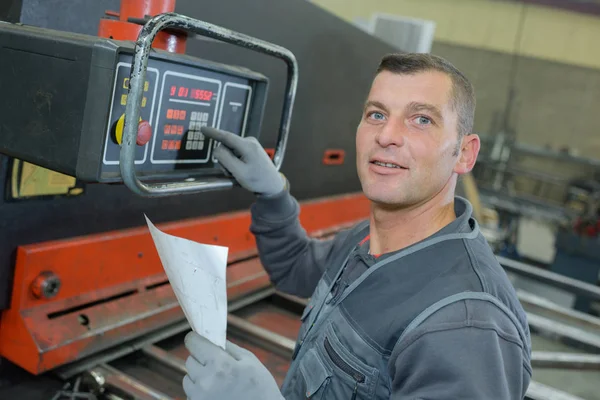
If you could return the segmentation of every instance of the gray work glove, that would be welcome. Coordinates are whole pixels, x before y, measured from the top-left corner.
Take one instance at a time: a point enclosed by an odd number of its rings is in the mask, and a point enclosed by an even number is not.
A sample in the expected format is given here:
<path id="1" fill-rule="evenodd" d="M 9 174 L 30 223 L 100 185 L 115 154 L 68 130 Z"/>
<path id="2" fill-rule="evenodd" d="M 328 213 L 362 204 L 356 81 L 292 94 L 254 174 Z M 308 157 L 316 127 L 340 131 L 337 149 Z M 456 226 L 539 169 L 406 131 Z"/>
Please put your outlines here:
<path id="1" fill-rule="evenodd" d="M 285 178 L 280 174 L 264 149 L 255 137 L 248 137 L 244 138 L 229 132 L 220 130 L 210 127 L 203 127 L 200 132 L 207 137 L 211 138 L 219 144 L 214 151 L 214 155 L 222 167 L 226 169 L 236 180 L 242 187 L 254 193 L 266 196 L 270 196 L 278 194 L 285 188 L 286 182 Z"/>
<path id="2" fill-rule="evenodd" d="M 183 378 L 183 387 L 188 400 L 203 400 L 207 399 L 230 400 L 284 400 L 274 378 L 253 353 L 227 341 L 225 350 L 192 331 L 185 336 L 185 345 L 190 354 L 186 362 L 187 375 Z"/>

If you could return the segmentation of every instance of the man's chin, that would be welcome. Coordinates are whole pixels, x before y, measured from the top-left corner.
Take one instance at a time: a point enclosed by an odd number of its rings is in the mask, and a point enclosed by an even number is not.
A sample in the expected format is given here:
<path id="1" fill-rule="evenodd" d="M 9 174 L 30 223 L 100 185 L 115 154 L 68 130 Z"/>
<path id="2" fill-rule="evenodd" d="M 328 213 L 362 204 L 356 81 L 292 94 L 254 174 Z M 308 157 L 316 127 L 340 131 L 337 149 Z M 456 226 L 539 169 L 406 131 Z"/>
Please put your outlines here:
<path id="1" fill-rule="evenodd" d="M 397 194 L 383 193 L 379 193 L 367 191 L 363 191 L 368 200 L 369 199 L 371 203 L 381 208 L 386 209 L 397 209 L 406 207 L 407 200 L 404 196 Z"/>

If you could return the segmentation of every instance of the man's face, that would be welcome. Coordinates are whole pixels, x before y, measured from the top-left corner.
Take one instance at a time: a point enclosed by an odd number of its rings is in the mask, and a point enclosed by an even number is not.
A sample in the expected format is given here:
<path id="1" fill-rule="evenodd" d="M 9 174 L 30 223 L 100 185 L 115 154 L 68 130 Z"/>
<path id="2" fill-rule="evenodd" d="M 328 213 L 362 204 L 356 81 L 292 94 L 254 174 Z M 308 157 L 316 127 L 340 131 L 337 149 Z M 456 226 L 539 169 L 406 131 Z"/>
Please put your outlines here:
<path id="1" fill-rule="evenodd" d="M 432 198 L 450 184 L 454 172 L 459 172 L 461 157 L 454 154 L 458 144 L 457 113 L 451 109 L 451 95 L 452 81 L 447 75 L 436 71 L 421 72 L 413 75 L 402 75 L 384 71 L 376 76 L 371 88 L 356 135 L 357 169 L 364 193 L 371 201 L 387 207 L 408 207 L 423 203 Z"/>

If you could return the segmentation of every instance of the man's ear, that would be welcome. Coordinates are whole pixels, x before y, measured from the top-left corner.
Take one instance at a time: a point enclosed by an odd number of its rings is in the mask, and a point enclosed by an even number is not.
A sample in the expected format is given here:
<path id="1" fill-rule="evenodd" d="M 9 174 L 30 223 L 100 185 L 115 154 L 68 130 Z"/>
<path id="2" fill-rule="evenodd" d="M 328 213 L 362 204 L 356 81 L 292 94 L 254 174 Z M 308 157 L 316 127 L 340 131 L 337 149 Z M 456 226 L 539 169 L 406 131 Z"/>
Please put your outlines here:
<path id="1" fill-rule="evenodd" d="M 458 174 L 464 174 L 470 172 L 473 168 L 476 162 L 479 151 L 481 145 L 479 136 L 475 134 L 471 134 L 463 136 L 457 162 L 455 166 L 454 171 Z"/>

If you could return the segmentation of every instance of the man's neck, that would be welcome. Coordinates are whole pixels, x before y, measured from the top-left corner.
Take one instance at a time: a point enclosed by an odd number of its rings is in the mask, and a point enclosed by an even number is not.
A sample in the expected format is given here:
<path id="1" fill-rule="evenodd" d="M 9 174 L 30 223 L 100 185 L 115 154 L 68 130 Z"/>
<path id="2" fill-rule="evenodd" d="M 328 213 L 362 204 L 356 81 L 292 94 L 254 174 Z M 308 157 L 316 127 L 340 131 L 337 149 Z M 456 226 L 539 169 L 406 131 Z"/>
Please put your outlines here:
<path id="1" fill-rule="evenodd" d="M 405 209 L 390 209 L 373 203 L 371 207 L 370 226 L 370 254 L 383 254 L 403 249 L 432 235 L 456 219 L 453 196 L 437 196 L 428 202 Z"/>

